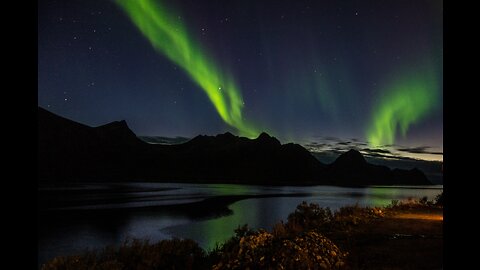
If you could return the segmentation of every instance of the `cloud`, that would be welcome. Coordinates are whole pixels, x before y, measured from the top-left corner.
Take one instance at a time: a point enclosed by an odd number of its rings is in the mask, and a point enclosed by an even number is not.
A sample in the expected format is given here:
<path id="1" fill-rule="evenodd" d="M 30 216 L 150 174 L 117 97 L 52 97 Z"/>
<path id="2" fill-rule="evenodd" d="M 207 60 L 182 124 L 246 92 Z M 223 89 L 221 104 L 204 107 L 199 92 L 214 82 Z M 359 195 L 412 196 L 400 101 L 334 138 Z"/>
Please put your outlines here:
<path id="1" fill-rule="evenodd" d="M 169 144 L 167 145 L 176 144 L 180 144 L 188 141 L 191 138 L 181 137 L 171 137 L 153 136 L 138 136 L 140 139 L 148 143 L 157 144 Z"/>
<path id="2" fill-rule="evenodd" d="M 320 136 L 316 136 L 316 141 L 310 142 L 302 145 L 311 152 L 329 152 L 330 154 L 334 154 L 338 155 L 343 153 L 351 149 L 356 149 L 354 150 L 362 151 L 367 144 L 357 139 L 347 140 L 343 140 L 336 137 Z"/>
<path id="3" fill-rule="evenodd" d="M 443 152 L 439 151 L 433 147 L 429 146 L 424 146 L 410 147 L 393 144 L 385 145 L 373 148 L 368 144 L 360 139 L 357 138 L 341 139 L 337 137 L 327 136 L 314 136 L 312 140 L 307 143 L 302 144 L 306 149 L 312 153 L 328 153 L 328 157 L 335 155 L 339 155 L 351 149 L 358 150 L 366 157 L 377 159 L 396 160 L 412 161 L 425 160 L 427 155 L 430 155 L 429 159 L 436 159 L 435 156 L 442 158 Z"/>
<path id="4" fill-rule="evenodd" d="M 367 157 L 379 159 L 398 160 L 415 161 L 418 160 L 410 157 L 407 157 L 396 154 L 392 154 L 374 153 L 364 153 L 364 156 Z"/>
<path id="5" fill-rule="evenodd" d="M 347 141 L 340 141 L 342 142 L 337 142 L 337 145 L 349 145 L 353 142 Z"/>
<path id="6" fill-rule="evenodd" d="M 331 145 L 326 143 L 313 142 L 309 142 L 311 143 L 304 144 L 304 146 L 309 147 L 323 147 Z"/>
<path id="7" fill-rule="evenodd" d="M 362 150 L 369 153 L 376 153 L 389 154 L 393 154 L 390 150 L 384 149 L 377 148 L 379 149 L 377 149 L 366 148 L 362 149 Z"/>
<path id="8" fill-rule="evenodd" d="M 343 141 L 343 140 L 337 137 L 329 136 L 316 135 L 314 136 L 313 137 L 322 141 L 333 141 L 338 142 Z"/>
<path id="9" fill-rule="evenodd" d="M 428 151 L 433 147 L 427 146 L 421 146 L 417 147 L 397 147 L 396 150 L 399 151 L 408 153 L 419 154 L 426 154 L 439 155 L 443 155 L 443 152 L 433 151 Z"/>

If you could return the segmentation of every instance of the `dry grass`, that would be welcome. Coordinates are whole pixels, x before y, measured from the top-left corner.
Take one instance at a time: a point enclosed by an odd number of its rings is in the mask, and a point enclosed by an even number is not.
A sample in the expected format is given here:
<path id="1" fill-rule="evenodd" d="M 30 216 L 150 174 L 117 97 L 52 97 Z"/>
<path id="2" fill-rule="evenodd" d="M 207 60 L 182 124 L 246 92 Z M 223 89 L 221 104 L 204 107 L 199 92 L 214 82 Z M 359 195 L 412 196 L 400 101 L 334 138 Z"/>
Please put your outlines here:
<path id="1" fill-rule="evenodd" d="M 140 270 L 147 269 L 208 269 L 205 258 L 207 254 L 192 240 L 187 240 L 174 239 L 170 240 L 164 240 L 152 245 L 146 241 L 135 240 L 128 242 L 117 248 L 113 247 L 108 247 L 99 252 L 87 252 L 83 255 L 75 256 L 57 257 L 42 266 L 42 270 L 105 270 L 136 269 Z"/>

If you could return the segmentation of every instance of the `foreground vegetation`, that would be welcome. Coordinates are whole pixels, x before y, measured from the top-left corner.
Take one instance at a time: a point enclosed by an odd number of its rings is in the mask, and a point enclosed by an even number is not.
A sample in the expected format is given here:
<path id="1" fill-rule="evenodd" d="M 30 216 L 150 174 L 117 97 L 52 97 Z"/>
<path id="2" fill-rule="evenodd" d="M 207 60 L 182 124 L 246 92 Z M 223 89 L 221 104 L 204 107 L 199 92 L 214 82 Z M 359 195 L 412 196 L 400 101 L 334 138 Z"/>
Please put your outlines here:
<path id="1" fill-rule="evenodd" d="M 126 242 L 119 247 L 108 247 L 100 251 L 90 251 L 77 256 L 56 257 L 41 267 L 46 270 L 78 269 L 219 269 L 372 269 L 371 265 L 365 262 L 365 257 L 381 244 L 390 248 L 400 248 L 387 241 L 381 242 L 368 232 L 375 228 L 388 228 L 389 222 L 379 223 L 399 213 L 409 213 L 413 211 L 429 211 L 433 209 L 442 210 L 443 204 L 443 193 L 434 201 L 429 201 L 425 198 L 403 202 L 393 201 L 390 206 L 379 208 L 352 206 L 344 207 L 335 212 L 317 205 L 304 202 L 296 207 L 295 211 L 289 215 L 287 221 L 276 224 L 271 231 L 251 229 L 246 225 L 237 229 L 233 237 L 210 252 L 203 251 L 195 241 L 177 239 L 165 240 L 152 244 L 147 241 L 134 240 Z M 392 258 L 369 258 L 370 264 L 374 262 L 377 269 L 393 269 L 382 265 Z M 373 230 L 375 236 L 381 235 L 381 231 Z M 402 259 L 402 254 L 394 254 Z"/>

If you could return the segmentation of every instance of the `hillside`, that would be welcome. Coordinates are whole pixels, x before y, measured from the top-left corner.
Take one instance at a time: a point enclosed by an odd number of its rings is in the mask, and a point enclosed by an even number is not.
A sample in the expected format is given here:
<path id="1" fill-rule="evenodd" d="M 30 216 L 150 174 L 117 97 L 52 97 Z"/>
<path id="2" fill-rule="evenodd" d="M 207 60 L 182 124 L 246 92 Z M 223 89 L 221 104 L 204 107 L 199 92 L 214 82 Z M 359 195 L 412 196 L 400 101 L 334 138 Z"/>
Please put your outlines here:
<path id="1" fill-rule="evenodd" d="M 228 132 L 214 136 L 200 135 L 184 143 L 169 145 L 147 143 L 137 137 L 129 128 L 125 121 L 119 121 L 96 127 L 90 127 L 59 116 L 39 107 L 38 112 L 38 171 L 40 182 L 109 181 L 209 182 L 225 183 L 302 185 L 307 184 L 330 185 L 421 185 L 431 184 L 420 170 L 391 170 L 387 167 L 369 164 L 358 151 L 350 150 L 339 157 L 331 164 L 327 165 L 319 161 L 309 152 L 298 144 L 284 144 L 266 133 L 261 133 L 255 140 L 236 136 Z"/>

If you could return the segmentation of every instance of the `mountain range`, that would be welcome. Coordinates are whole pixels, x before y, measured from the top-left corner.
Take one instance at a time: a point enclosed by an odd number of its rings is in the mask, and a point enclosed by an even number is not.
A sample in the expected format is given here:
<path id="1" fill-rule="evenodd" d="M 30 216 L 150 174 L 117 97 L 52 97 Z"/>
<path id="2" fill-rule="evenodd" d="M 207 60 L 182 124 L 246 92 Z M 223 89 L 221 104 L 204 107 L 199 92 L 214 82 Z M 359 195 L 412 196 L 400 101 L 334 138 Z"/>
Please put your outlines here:
<path id="1" fill-rule="evenodd" d="M 330 185 L 353 186 L 376 185 L 427 185 L 431 184 L 422 171 L 415 169 L 410 170 L 394 169 L 368 163 L 360 152 L 352 149 L 341 155 L 331 164 L 323 164 L 301 145 L 292 143 L 284 144 L 266 133 L 261 133 L 255 140 L 236 136 L 228 132 L 214 136 L 199 135 L 181 144 L 151 144 L 140 139 L 129 128 L 125 121 L 118 121 L 97 127 L 91 127 L 59 116 L 38 106 L 38 174 L 40 182 L 138 181 L 253 184 L 268 185 Z"/>

